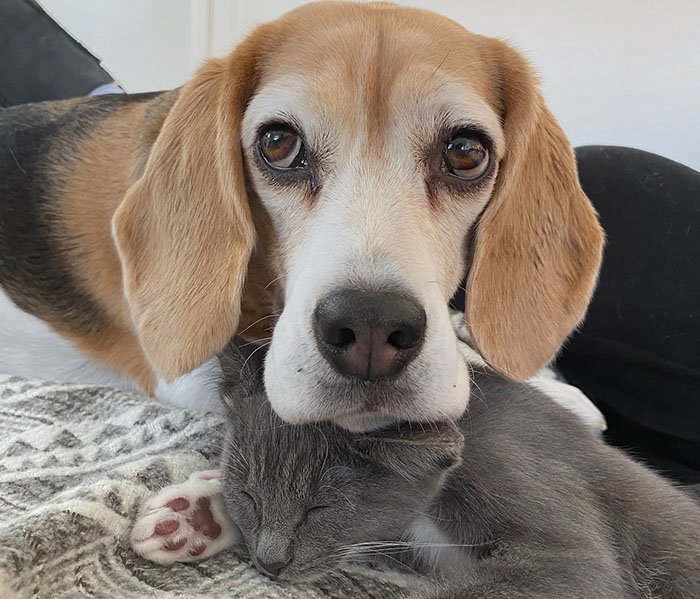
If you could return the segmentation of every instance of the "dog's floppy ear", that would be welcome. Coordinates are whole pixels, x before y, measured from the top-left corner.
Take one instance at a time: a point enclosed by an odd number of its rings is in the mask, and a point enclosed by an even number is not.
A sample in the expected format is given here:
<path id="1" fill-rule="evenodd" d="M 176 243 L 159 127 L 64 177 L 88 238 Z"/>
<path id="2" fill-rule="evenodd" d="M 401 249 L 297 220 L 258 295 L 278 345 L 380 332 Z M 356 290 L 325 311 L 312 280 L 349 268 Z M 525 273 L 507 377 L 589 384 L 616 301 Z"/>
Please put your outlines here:
<path id="1" fill-rule="evenodd" d="M 219 351 L 235 332 L 239 319 L 241 297 L 249 260 L 255 241 L 255 231 L 248 205 L 240 140 L 240 126 L 245 104 L 253 88 L 255 77 L 255 40 L 248 38 L 227 59 L 207 61 L 183 88 L 165 120 L 152 148 L 142 175 L 128 191 L 113 217 L 113 234 L 122 264 L 124 287 L 135 328 L 145 353 L 159 374 L 170 379 L 188 372 Z"/>
<path id="2" fill-rule="evenodd" d="M 583 318 L 595 285 L 602 255 L 603 234 L 592 205 L 580 187 L 572 148 L 565 134 L 545 105 L 532 70 L 526 60 L 503 42 L 490 40 L 495 73 L 501 73 L 498 83 L 506 147 L 492 198 L 477 227 L 466 291 L 466 318 L 473 341 L 485 359 L 496 369 L 515 380 L 527 378 L 552 359 L 565 338 Z"/>

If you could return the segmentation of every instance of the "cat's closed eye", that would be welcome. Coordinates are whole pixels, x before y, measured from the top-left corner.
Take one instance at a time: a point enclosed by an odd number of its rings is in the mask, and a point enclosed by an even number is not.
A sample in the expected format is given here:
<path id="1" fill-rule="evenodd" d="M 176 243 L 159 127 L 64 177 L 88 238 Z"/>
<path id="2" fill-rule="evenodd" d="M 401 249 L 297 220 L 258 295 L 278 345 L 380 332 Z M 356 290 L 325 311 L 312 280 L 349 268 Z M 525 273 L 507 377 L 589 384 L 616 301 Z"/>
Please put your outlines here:
<path id="1" fill-rule="evenodd" d="M 244 504 L 245 504 L 250 508 L 257 514 L 258 512 L 258 505 L 254 497 L 248 492 L 242 489 L 239 492 Z"/>
<path id="2" fill-rule="evenodd" d="M 308 508 L 305 513 L 304 520 L 307 521 L 311 518 L 322 515 L 322 512 L 326 510 L 332 506 L 327 505 L 319 504 Z"/>

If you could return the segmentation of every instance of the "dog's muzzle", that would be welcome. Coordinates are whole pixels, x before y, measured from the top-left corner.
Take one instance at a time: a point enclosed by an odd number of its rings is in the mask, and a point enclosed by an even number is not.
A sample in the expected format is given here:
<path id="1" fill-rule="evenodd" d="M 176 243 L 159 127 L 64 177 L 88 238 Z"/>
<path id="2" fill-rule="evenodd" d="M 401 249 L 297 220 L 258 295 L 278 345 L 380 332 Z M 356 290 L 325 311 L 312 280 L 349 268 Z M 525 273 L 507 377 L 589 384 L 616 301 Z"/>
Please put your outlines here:
<path id="1" fill-rule="evenodd" d="M 313 325 L 316 342 L 322 355 L 336 371 L 342 375 L 365 381 L 375 381 L 396 376 L 418 355 L 425 336 L 426 324 L 426 312 L 417 300 L 409 293 L 394 291 L 365 291 L 354 289 L 345 289 L 330 293 L 319 301 L 313 314 Z"/>

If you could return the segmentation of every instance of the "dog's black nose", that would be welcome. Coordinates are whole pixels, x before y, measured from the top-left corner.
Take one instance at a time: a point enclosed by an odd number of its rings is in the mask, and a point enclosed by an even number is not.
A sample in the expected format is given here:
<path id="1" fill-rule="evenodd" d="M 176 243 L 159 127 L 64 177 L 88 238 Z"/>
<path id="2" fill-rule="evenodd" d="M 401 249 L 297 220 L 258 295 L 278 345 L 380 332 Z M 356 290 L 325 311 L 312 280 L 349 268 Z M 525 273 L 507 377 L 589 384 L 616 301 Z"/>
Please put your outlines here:
<path id="1" fill-rule="evenodd" d="M 368 381 L 373 381 L 398 374 L 419 352 L 425 335 L 426 321 L 425 311 L 416 299 L 407 293 L 383 291 L 373 292 L 348 289 L 331 293 L 318 302 L 314 314 L 314 330 L 318 347 L 328 362 L 340 373 Z"/>
<path id="2" fill-rule="evenodd" d="M 276 561 L 269 563 L 264 562 L 258 557 L 256 560 L 258 567 L 264 574 L 273 579 L 276 579 L 281 571 L 288 563 L 287 561 Z"/>

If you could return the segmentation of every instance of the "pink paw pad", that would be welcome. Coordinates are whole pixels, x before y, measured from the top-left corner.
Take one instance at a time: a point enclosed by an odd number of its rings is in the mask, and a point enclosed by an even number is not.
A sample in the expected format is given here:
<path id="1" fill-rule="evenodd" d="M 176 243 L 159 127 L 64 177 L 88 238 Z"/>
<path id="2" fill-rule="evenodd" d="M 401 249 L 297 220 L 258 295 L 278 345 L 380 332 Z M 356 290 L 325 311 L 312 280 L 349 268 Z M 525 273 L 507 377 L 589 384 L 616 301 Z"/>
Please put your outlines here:
<path id="1" fill-rule="evenodd" d="M 221 526 L 215 520 L 210 508 L 211 503 L 209 497 L 200 497 L 197 502 L 197 506 L 191 517 L 188 521 L 197 532 L 212 540 L 218 538 L 221 533 Z"/>
<path id="2" fill-rule="evenodd" d="M 165 488 L 155 496 L 146 501 L 134 525 L 131 536 L 133 549 L 144 558 L 162 564 L 171 564 L 175 562 L 188 562 L 202 560 L 241 541 L 240 532 L 225 512 L 218 470 L 192 474 L 186 482 Z"/>
<path id="3" fill-rule="evenodd" d="M 176 531 L 179 527 L 179 522 L 175 520 L 164 520 L 156 525 L 154 529 L 154 534 L 161 536 L 170 534 Z"/>
<path id="4" fill-rule="evenodd" d="M 166 503 L 166 507 L 176 512 L 180 512 L 186 510 L 190 507 L 190 502 L 186 498 L 182 497 L 178 497 Z"/>

